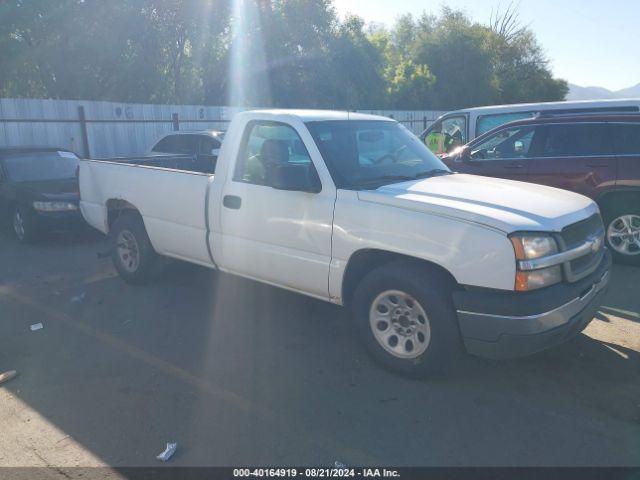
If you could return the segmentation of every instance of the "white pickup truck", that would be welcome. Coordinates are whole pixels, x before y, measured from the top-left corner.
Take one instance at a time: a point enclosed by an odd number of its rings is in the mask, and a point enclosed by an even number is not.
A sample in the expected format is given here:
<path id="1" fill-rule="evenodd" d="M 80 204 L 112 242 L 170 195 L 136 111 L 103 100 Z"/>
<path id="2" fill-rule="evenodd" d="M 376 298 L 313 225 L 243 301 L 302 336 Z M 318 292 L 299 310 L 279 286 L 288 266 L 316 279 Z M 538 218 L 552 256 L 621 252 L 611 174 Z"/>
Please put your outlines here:
<path id="1" fill-rule="evenodd" d="M 402 125 L 388 118 L 343 112 L 268 110 L 239 113 L 230 124 L 213 174 L 168 168 L 115 161 L 84 160 L 80 167 L 81 212 L 88 223 L 112 238 L 112 259 L 120 275 L 130 284 L 149 280 L 160 255 L 210 267 L 350 307 L 366 347 L 379 362 L 405 374 L 422 375 L 447 366 L 463 351 L 496 358 L 526 355 L 560 343 L 578 334 L 592 319 L 609 280 L 610 256 L 603 244 L 603 226 L 596 204 L 584 196 L 538 185 L 453 173 Z"/>

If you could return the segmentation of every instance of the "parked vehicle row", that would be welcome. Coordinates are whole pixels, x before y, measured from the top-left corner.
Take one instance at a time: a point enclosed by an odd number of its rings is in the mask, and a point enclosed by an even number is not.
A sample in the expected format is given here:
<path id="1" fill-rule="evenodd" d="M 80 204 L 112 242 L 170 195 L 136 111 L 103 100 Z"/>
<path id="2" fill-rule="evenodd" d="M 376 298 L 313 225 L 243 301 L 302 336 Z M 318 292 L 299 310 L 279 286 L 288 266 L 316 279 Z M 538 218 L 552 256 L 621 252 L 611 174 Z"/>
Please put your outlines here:
<path id="1" fill-rule="evenodd" d="M 166 168 L 117 159 L 110 161 L 80 161 L 81 212 L 89 224 L 111 237 L 113 265 L 128 283 L 142 283 L 152 278 L 162 255 L 217 269 L 350 307 L 365 346 L 379 362 L 397 371 L 419 376 L 452 364 L 462 350 L 491 357 L 521 356 L 555 345 L 575 336 L 591 321 L 609 281 L 610 255 L 604 244 L 604 229 L 597 205 L 582 194 L 526 183 L 454 173 L 406 128 L 388 118 L 342 112 L 265 110 L 238 114 L 231 123 L 217 161 L 215 174 Z"/>
<path id="2" fill-rule="evenodd" d="M 623 110 L 616 113 L 597 113 L 566 107 L 564 113 L 540 114 L 503 124 L 438 157 L 399 123 L 383 117 L 323 111 L 266 111 L 241 113 L 231 124 L 225 142 L 221 131 L 173 132 L 160 139 L 145 156 L 83 161 L 66 149 L 28 147 L 0 149 L 0 203 L 19 241 L 33 241 L 45 229 L 81 224 L 81 218 L 111 237 L 113 262 L 120 275 L 131 284 L 151 280 L 162 255 L 225 271 L 351 307 L 364 343 L 375 358 L 395 370 L 419 376 L 451 363 L 462 349 L 490 357 L 521 356 L 560 343 L 581 331 L 589 323 L 607 285 L 610 256 L 627 263 L 640 264 L 640 114 L 623 113 L 634 105 L 609 103 L 588 109 Z M 477 117 L 480 126 L 487 115 Z"/>
<path id="3" fill-rule="evenodd" d="M 623 99 L 621 100 L 584 101 L 570 101 L 504 105 L 478 107 L 447 112 L 422 133 L 420 137 L 431 150 L 438 155 L 444 155 L 486 133 L 504 124 L 514 121 L 532 118 L 545 114 L 563 115 L 561 114 L 606 113 L 640 113 L 640 99 Z"/>
<path id="4" fill-rule="evenodd" d="M 74 228 L 85 225 L 78 207 L 79 199 L 78 174 L 79 157 L 73 152 L 64 148 L 30 146 L 0 148 L 0 219 L 7 220 L 18 242 L 34 242 L 46 231 Z M 112 159 L 128 163 L 213 174 L 224 133 L 213 130 L 171 132 L 162 136 L 144 156 Z"/>

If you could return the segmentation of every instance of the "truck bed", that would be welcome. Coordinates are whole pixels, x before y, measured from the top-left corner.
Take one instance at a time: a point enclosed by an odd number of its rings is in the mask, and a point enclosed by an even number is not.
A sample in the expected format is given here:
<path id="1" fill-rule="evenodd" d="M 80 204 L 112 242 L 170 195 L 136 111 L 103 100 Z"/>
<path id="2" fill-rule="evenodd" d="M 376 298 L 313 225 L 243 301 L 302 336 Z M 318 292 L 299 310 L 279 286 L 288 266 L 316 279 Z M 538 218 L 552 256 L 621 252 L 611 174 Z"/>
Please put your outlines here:
<path id="1" fill-rule="evenodd" d="M 132 165 L 151 166 L 186 171 L 204 173 L 213 173 L 215 169 L 215 165 L 200 165 L 196 156 L 189 155 L 153 154 L 155 155 L 126 157 L 101 158 L 95 160 L 116 163 L 120 163 Z"/>
<path id="2" fill-rule="evenodd" d="M 209 186 L 215 177 L 210 174 L 185 170 L 193 156 L 159 156 L 155 157 L 133 157 L 96 160 L 84 160 L 80 162 L 79 179 L 81 198 L 80 207 L 84 217 L 90 225 L 104 233 L 108 233 L 110 224 L 109 210 L 116 205 L 120 208 L 124 204 L 141 215 L 155 251 L 161 254 L 206 265 L 213 263 L 207 247 L 209 231 L 208 220 L 206 216 Z"/>

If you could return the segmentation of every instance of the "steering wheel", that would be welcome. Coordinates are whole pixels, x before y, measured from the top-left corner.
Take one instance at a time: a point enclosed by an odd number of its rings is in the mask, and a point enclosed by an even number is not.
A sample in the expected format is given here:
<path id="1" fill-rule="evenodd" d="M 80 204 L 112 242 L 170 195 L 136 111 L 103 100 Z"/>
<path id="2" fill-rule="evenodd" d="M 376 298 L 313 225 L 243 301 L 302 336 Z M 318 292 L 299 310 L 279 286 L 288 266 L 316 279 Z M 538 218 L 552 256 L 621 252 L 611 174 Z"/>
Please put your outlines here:
<path id="1" fill-rule="evenodd" d="M 391 160 L 390 164 L 391 163 L 398 163 L 399 159 L 399 155 L 407 148 L 407 145 L 402 145 L 392 153 L 388 153 L 373 161 L 373 163 L 377 165 L 381 164 L 387 159 Z"/>
<path id="2" fill-rule="evenodd" d="M 384 164 L 382 163 L 386 160 L 390 160 L 390 163 L 397 163 L 397 157 L 395 154 L 391 153 L 387 153 L 372 162 L 376 165 Z"/>

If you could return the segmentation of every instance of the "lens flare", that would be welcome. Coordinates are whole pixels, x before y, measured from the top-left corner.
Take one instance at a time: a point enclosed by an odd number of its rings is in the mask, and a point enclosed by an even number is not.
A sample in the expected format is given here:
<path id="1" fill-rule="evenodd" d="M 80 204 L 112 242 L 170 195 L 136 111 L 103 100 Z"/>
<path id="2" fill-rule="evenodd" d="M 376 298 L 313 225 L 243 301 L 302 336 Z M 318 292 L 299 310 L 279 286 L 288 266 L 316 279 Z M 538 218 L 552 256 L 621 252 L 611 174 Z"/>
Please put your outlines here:
<path id="1" fill-rule="evenodd" d="M 268 71 L 264 45 L 264 26 L 263 17 L 270 15 L 270 3 L 257 0 L 233 0 L 231 24 L 232 39 L 230 53 L 229 104 L 234 107 L 246 107 L 260 105 L 268 105 L 270 101 L 270 91 Z"/>

